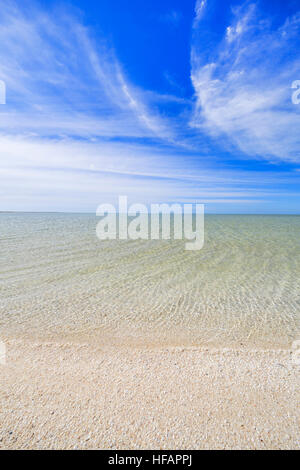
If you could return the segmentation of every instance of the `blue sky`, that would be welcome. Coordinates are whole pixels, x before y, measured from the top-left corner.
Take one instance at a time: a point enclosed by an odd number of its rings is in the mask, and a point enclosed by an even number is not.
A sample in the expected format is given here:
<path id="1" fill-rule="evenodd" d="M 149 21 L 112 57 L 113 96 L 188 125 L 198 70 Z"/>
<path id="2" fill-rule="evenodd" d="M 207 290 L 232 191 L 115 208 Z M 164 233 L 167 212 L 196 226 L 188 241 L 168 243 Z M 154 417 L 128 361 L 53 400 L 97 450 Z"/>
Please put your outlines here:
<path id="1" fill-rule="evenodd" d="M 0 210 L 49 211 L 93 211 L 102 202 L 116 203 L 118 195 L 127 195 L 130 202 L 152 203 L 161 202 L 204 202 L 208 213 L 300 213 L 300 106 L 292 103 L 292 83 L 300 78 L 300 6 L 298 0 L 244 1 L 199 0 L 129 1 L 122 0 L 20 1 L 2 0 L 0 22 L 0 79 L 7 85 L 6 105 L 0 104 Z"/>

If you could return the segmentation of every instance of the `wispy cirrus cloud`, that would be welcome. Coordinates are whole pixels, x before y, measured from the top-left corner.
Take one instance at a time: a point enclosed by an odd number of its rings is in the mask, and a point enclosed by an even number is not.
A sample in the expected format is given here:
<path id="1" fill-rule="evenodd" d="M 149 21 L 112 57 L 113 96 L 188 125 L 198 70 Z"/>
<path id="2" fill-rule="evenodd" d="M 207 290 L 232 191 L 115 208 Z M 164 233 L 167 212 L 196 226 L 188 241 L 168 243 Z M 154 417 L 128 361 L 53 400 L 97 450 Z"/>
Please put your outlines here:
<path id="1" fill-rule="evenodd" d="M 213 152 L 208 133 L 219 143 L 223 134 L 248 155 L 275 159 L 284 158 L 292 160 L 292 151 L 298 147 L 298 135 L 293 128 L 288 140 L 281 139 L 290 120 L 283 81 L 290 79 L 291 68 L 283 68 L 270 88 L 270 71 L 279 71 L 271 56 L 266 65 L 266 72 L 262 72 L 263 54 L 260 50 L 269 33 L 274 44 L 264 50 L 285 52 L 279 30 L 289 46 L 298 30 L 297 17 L 289 18 L 280 30 L 267 29 L 255 32 L 256 8 L 242 10 L 244 14 L 227 24 L 212 60 L 205 60 L 211 52 L 211 47 L 203 48 L 195 40 L 192 53 L 192 78 L 196 93 L 196 106 L 192 117 L 193 96 L 177 97 L 172 94 L 178 87 L 171 74 L 164 77 L 170 86 L 170 93 L 142 89 L 129 80 L 112 46 L 88 29 L 78 15 L 64 9 L 58 12 L 41 8 L 41 4 L 32 2 L 29 13 L 20 1 L 6 1 L 2 6 L 0 21 L 0 78 L 7 84 L 7 104 L 0 109 L 0 210 L 76 210 L 93 211 L 100 202 L 111 201 L 117 194 L 126 194 L 132 199 L 146 202 L 195 201 L 208 203 L 208 211 L 230 212 L 232 207 L 241 213 L 246 204 L 252 211 L 267 212 L 276 203 L 276 211 L 280 210 L 280 198 L 294 191 L 293 206 L 287 209 L 292 212 L 300 201 L 297 189 L 299 174 L 295 170 L 292 176 L 282 171 L 253 172 L 229 165 Z M 208 11 L 213 15 L 215 0 L 197 2 L 194 32 L 198 31 Z M 296 68 L 297 50 L 284 64 Z M 285 104 L 279 109 L 282 98 Z M 284 145 L 287 151 L 282 158 Z M 188 126 L 192 120 L 194 128 Z M 171 107 L 177 111 L 168 112 Z"/>
<path id="2" fill-rule="evenodd" d="M 198 0 L 196 1 L 195 10 L 195 16 L 194 25 L 196 28 L 198 21 L 200 21 L 201 20 L 205 12 L 205 10 L 207 6 L 207 0 Z"/>
<path id="3" fill-rule="evenodd" d="M 203 45 L 196 33 L 192 51 L 192 80 L 196 96 L 196 104 L 192 124 L 202 132 L 208 132 L 216 138 L 227 136 L 228 141 L 249 156 L 275 161 L 300 162 L 300 108 L 291 103 L 291 84 L 300 74 L 300 52 L 296 45 L 300 30 L 300 12 L 288 18 L 278 27 L 274 27 L 272 19 L 264 15 L 256 4 L 247 2 L 232 10 L 232 21 L 224 29 L 222 38 L 213 46 L 210 54 L 203 54 Z M 205 28 L 205 16 L 203 22 L 197 23 L 198 28 Z"/>
<path id="4" fill-rule="evenodd" d="M 292 212 L 300 199 L 300 192 L 297 188 L 299 179 L 297 174 L 292 178 L 290 174 L 278 173 L 271 171 L 262 173 L 256 172 L 249 173 L 234 169 L 223 167 L 216 168 L 208 162 L 195 166 L 195 156 L 185 154 L 185 158 L 172 152 L 121 142 L 95 142 L 40 138 L 25 136 L 0 136 L 0 144 L 2 160 L 0 167 L 0 210 L 39 210 L 94 211 L 100 202 L 117 202 L 117 195 L 126 193 L 131 203 L 141 199 L 144 203 L 161 202 L 199 202 L 207 204 L 207 211 L 230 212 L 232 206 L 242 212 L 245 206 L 254 207 L 256 212 L 265 212 L 275 205 L 277 211 L 283 197 L 288 197 L 292 194 L 290 188 L 294 185 Z"/>
<path id="5" fill-rule="evenodd" d="M 178 26 L 182 18 L 182 14 L 180 11 L 174 10 L 172 10 L 160 16 L 160 21 L 164 22 L 165 23 L 170 24 L 176 27 Z"/>
<path id="6" fill-rule="evenodd" d="M 95 43 L 87 28 L 83 26 L 77 17 L 69 13 L 47 14 L 33 3 L 30 13 L 18 3 L 10 1 L 1 5 L 0 32 L 0 77 L 7 84 L 8 102 L 5 111 L 0 114 L 0 126 L 7 132 L 29 132 L 33 129 L 42 134 L 64 134 L 82 137 L 142 137 L 163 139 L 167 141 L 175 140 L 175 135 L 167 120 L 162 118 L 153 104 L 149 102 L 150 95 L 133 86 L 125 76 L 112 48 L 104 41 Z"/>
<path id="7" fill-rule="evenodd" d="M 185 106 L 185 102 L 169 94 L 165 95 L 142 89 L 132 84 L 125 75 L 112 47 L 103 40 L 93 38 L 93 34 L 71 10 L 52 11 L 41 8 L 40 4 L 32 2 L 30 12 L 18 1 L 8 1 L 1 4 L 0 29 L 0 78 L 7 84 L 7 103 L 0 111 L 0 178 L 1 210 L 73 210 L 94 210 L 102 199 L 122 190 L 125 194 L 141 194 L 146 197 L 145 180 L 159 179 L 159 171 L 169 175 L 172 166 L 171 160 L 163 150 L 154 158 L 160 147 L 177 146 L 176 125 L 170 125 L 168 117 L 160 115 L 157 104 L 174 102 L 178 105 Z M 150 185 L 148 192 L 154 194 L 154 185 Z"/>

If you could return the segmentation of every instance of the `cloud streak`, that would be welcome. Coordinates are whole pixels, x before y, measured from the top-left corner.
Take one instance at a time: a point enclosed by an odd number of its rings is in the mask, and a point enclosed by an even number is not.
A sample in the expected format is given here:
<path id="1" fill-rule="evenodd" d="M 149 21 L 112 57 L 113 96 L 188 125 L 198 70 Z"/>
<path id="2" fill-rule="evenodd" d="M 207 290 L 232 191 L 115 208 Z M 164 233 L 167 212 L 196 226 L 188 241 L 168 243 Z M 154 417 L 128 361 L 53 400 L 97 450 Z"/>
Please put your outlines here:
<path id="1" fill-rule="evenodd" d="M 207 204 L 207 210 L 214 210 L 216 205 L 225 207 L 225 211 L 235 204 L 251 206 L 258 204 L 263 212 L 271 201 L 279 201 L 290 194 L 286 188 L 287 184 L 295 186 L 293 198 L 300 201 L 300 193 L 297 189 L 298 176 L 295 171 L 294 180 L 291 175 L 273 172 L 265 172 L 262 176 L 259 172 L 247 173 L 223 167 L 216 169 L 207 163 L 195 169 L 194 155 L 185 155 L 185 159 L 170 152 L 149 149 L 122 143 L 96 143 L 67 141 L 7 136 L 0 138 L 1 154 L 6 156 L 0 166 L 1 198 L 0 210 L 74 210 L 93 211 L 100 202 L 114 202 L 119 194 L 126 194 L 131 202 L 142 201 L 146 203 L 157 202 L 186 202 L 197 201 Z"/>
<path id="2" fill-rule="evenodd" d="M 22 133 L 34 128 L 40 134 L 64 134 L 86 137 L 92 136 L 107 137 L 141 137 L 163 139 L 170 141 L 174 140 L 173 132 L 168 124 L 148 101 L 150 95 L 145 94 L 127 80 L 112 50 L 104 41 L 95 43 L 87 30 L 76 17 L 69 14 L 47 14 L 33 6 L 29 14 L 13 1 L 1 6 L 0 33 L 0 76 L 6 82 L 8 91 L 7 111 L 0 114 L 0 127 L 10 132 Z"/>
<path id="3" fill-rule="evenodd" d="M 126 194 L 132 202 L 175 202 L 196 201 L 208 204 L 208 211 L 231 212 L 231 207 L 240 212 L 246 206 L 257 212 L 269 212 L 270 207 L 280 207 L 280 200 L 293 193 L 294 204 L 289 210 L 294 210 L 300 198 L 297 188 L 299 173 L 271 169 L 262 173 L 226 163 L 224 157 L 223 138 L 227 138 L 225 150 L 233 145 L 247 156 L 275 161 L 299 162 L 299 109 L 290 103 L 290 80 L 299 65 L 297 50 L 286 59 L 286 51 L 299 31 L 298 16 L 291 17 L 274 31 L 269 23 L 262 22 L 254 5 L 235 12 L 231 22 L 225 26 L 221 39 L 216 48 L 202 46 L 198 33 L 207 14 L 213 15 L 215 1 L 200 0 L 196 3 L 191 75 L 196 97 L 181 98 L 138 87 L 126 75 L 111 45 L 93 34 L 74 13 L 63 11 L 46 11 L 33 3 L 29 14 L 20 2 L 9 1 L 2 5 L 0 21 L 0 76 L 7 84 L 7 104 L 0 108 L 0 210 L 58 210 L 94 211 L 100 202 L 111 202 L 120 194 Z M 222 143 L 222 152 L 217 156 L 215 149 Z M 166 79 L 177 90 L 170 74 Z M 168 112 L 171 106 L 176 106 L 176 111 Z"/>
<path id="4" fill-rule="evenodd" d="M 300 52 L 295 46 L 296 40 L 300 32 L 300 13 L 287 18 L 281 26 L 275 28 L 269 18 L 261 14 L 257 6 L 246 1 L 244 5 L 234 9 L 232 21 L 224 30 L 223 36 L 214 46 L 213 51 L 208 58 L 202 54 L 203 45 L 196 34 L 192 51 L 192 82 L 195 90 L 196 104 L 192 124 L 202 132 L 207 132 L 215 138 L 226 137 L 228 144 L 232 144 L 250 157 L 263 158 L 272 161 L 300 162 L 300 108 L 292 104 L 290 87 L 293 81 L 298 78 L 300 67 Z M 202 23 L 198 23 L 198 28 L 205 27 L 205 18 Z"/>

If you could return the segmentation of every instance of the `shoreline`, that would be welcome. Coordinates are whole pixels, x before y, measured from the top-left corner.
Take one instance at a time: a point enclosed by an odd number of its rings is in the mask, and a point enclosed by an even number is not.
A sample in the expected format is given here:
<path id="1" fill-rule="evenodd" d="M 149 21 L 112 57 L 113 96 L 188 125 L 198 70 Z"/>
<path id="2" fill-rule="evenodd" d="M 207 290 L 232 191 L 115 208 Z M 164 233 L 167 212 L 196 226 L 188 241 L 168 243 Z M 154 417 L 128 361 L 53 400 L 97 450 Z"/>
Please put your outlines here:
<path id="1" fill-rule="evenodd" d="M 7 340 L 7 363 L 0 366 L 1 387 L 0 398 L 0 414 L 2 425 L 0 433 L 0 448 L 7 449 L 181 449 L 295 449 L 300 448 L 300 421 L 299 366 L 291 363 L 292 350 L 217 349 L 189 347 L 135 348 L 97 347 L 87 344 L 24 341 L 20 340 Z"/>

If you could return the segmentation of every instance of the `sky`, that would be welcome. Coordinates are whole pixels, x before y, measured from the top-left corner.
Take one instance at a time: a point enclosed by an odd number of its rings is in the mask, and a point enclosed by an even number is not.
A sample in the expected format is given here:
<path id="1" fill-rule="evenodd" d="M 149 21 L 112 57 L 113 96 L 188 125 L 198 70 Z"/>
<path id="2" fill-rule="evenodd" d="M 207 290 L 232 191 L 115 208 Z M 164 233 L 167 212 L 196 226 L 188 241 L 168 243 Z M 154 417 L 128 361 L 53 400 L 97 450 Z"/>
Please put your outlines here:
<path id="1" fill-rule="evenodd" d="M 68 0 L 0 0 L 0 90 L 6 89 L 5 104 L 0 104 L 0 211 L 45 211 L 94 212 L 100 203 L 116 204 L 119 195 L 127 195 L 130 203 L 204 203 L 206 213 L 300 213 L 300 106 L 297 102 L 300 73 L 300 5 L 298 0 L 223 1 L 219 0 L 143 0 Z"/>

